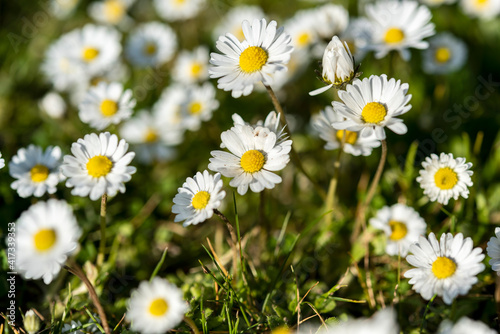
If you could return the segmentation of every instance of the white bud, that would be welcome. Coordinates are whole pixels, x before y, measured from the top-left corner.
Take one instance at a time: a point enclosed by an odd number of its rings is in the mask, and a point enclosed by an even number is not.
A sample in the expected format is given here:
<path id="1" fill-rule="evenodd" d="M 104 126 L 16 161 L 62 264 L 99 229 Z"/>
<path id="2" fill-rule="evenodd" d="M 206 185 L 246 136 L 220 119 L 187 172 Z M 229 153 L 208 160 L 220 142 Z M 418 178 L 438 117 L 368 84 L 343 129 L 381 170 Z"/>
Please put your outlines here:
<path id="1" fill-rule="evenodd" d="M 38 317 L 33 310 L 30 310 L 26 312 L 26 313 L 23 320 L 24 326 L 24 328 L 28 334 L 34 334 L 38 332 L 40 328 L 40 321 Z"/>

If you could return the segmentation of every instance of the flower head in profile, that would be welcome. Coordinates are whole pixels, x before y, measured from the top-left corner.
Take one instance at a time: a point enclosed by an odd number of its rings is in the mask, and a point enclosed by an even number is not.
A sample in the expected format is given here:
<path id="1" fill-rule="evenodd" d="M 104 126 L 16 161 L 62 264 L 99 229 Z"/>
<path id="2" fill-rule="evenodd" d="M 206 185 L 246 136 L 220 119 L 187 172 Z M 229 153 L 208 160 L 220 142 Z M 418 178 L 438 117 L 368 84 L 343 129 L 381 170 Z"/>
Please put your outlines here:
<path id="1" fill-rule="evenodd" d="M 51 199 L 46 202 L 39 202 L 33 205 L 26 211 L 22 213 L 16 224 L 16 268 L 25 279 L 38 279 L 43 278 L 44 284 L 49 284 L 59 272 L 68 257 L 76 251 L 81 231 L 73 214 L 71 207 L 64 201 L 60 200 Z"/>
<path id="2" fill-rule="evenodd" d="M 289 161 L 289 153 L 291 149 L 291 140 L 284 141 L 280 144 L 277 143 L 277 137 L 275 133 L 266 128 L 260 127 L 255 128 L 247 125 L 237 125 L 221 134 L 221 138 L 223 143 L 231 153 L 223 151 L 212 151 L 210 160 L 209 169 L 220 173 L 224 176 L 234 178 L 230 181 L 229 185 L 237 188 L 238 194 L 243 195 L 247 193 L 249 187 L 254 192 L 260 192 L 266 188 L 271 189 L 278 183 L 282 181 L 281 177 L 274 173 L 284 168 Z"/>
<path id="3" fill-rule="evenodd" d="M 127 152 L 128 144 L 124 139 L 119 140 L 116 135 L 105 132 L 105 133 L 85 135 L 83 139 L 78 139 L 78 142 L 72 144 L 71 151 L 73 155 L 68 155 L 64 156 L 63 164 L 61 168 L 64 175 L 68 178 L 65 185 L 74 189 L 70 192 L 74 195 L 84 197 L 89 196 L 91 200 L 97 200 L 103 195 L 115 196 L 119 190 L 122 194 L 126 191 L 124 183 L 131 179 L 131 175 L 136 172 L 136 168 L 128 165 L 136 154 L 133 152 Z"/>
<path id="4" fill-rule="evenodd" d="M 198 172 L 193 178 L 189 177 L 180 189 L 178 187 L 178 192 L 173 200 L 174 204 L 171 211 L 176 214 L 174 222 L 179 222 L 184 221 L 184 226 L 195 225 L 200 223 L 212 217 L 214 210 L 218 208 L 221 204 L 222 199 L 224 198 L 226 193 L 222 190 L 223 184 L 220 173 L 212 175 L 206 170 L 202 173 Z"/>
<path id="5" fill-rule="evenodd" d="M 103 0 L 99 1 L 94 1 L 88 5 L 88 10 L 89 16 L 96 21 L 102 24 L 115 25 L 126 25 L 130 24 L 131 18 L 127 16 L 127 11 L 130 6 L 136 1 L 134 0 Z"/>
<path id="6" fill-rule="evenodd" d="M 423 52 L 423 71 L 430 74 L 441 74 L 450 73 L 463 67 L 467 59 L 467 53 L 468 53 L 466 44 L 461 40 L 449 33 L 441 33 L 429 39 L 429 48 Z"/>
<path id="7" fill-rule="evenodd" d="M 332 36 L 341 34 L 346 31 L 346 29 L 350 20 L 348 11 L 343 6 L 331 3 L 327 3 L 312 10 L 315 12 L 315 29 L 320 37 L 327 40 L 331 40 Z"/>
<path id="8" fill-rule="evenodd" d="M 500 276 L 500 227 L 496 227 L 498 228 L 495 228 L 495 236 L 490 238 L 490 240 L 488 241 L 486 250 L 489 257 L 491 257 L 489 263 L 494 271 L 496 271 L 499 276 Z"/>
<path id="9" fill-rule="evenodd" d="M 285 128 L 280 126 L 280 114 L 278 114 L 274 111 L 271 111 L 266 117 L 264 121 L 258 120 L 254 125 L 244 121 L 240 115 L 236 113 L 232 115 L 234 126 L 240 125 L 244 125 L 251 126 L 255 129 L 263 127 L 267 129 L 276 134 L 277 142 L 278 145 L 282 143 L 288 139 L 288 135 L 285 131 Z M 222 142 L 221 149 L 225 147 Z"/>
<path id="10" fill-rule="evenodd" d="M 206 3 L 206 0 L 181 0 L 183 1 L 175 0 L 154 0 L 153 3 L 157 13 L 163 19 L 170 22 L 185 20 L 195 17 L 202 10 Z"/>
<path id="11" fill-rule="evenodd" d="M 450 321 L 446 319 L 440 325 L 437 334 L 465 334 L 469 333 L 478 334 L 498 334 L 498 332 L 493 329 L 489 328 L 486 324 L 481 321 L 476 321 L 464 316 L 463 316 L 454 324 Z"/>
<path id="12" fill-rule="evenodd" d="M 460 0 L 460 5 L 464 13 L 473 18 L 478 18 L 484 20 L 491 20 L 500 14 L 500 1 L 496 0 Z"/>
<path id="13" fill-rule="evenodd" d="M 333 36 L 324 53 L 322 63 L 322 80 L 328 85 L 309 93 L 311 95 L 317 95 L 327 90 L 333 86 L 343 87 L 350 82 L 356 75 L 356 70 L 354 67 L 354 59 L 346 42 L 342 42 L 337 36 Z"/>
<path id="14" fill-rule="evenodd" d="M 223 54 L 211 53 L 209 73 L 211 78 L 218 78 L 218 88 L 228 91 L 232 91 L 232 96 L 236 98 L 248 95 L 252 92 L 255 84 L 261 82 L 265 85 L 273 84 L 273 76 L 275 72 L 288 70 L 286 66 L 293 48 L 290 44 L 292 38 L 281 28 L 277 29 L 277 21 L 271 21 L 268 25 L 265 19 L 255 20 L 251 23 L 245 20 L 242 24 L 242 28 L 245 38 L 241 43 L 231 32 L 219 37 L 216 46 Z"/>
<path id="15" fill-rule="evenodd" d="M 409 85 L 393 78 L 388 80 L 386 74 L 379 76 L 373 75 L 362 80 L 354 80 L 352 84 L 348 84 L 345 91 L 339 91 L 338 94 L 343 103 L 334 101 L 333 106 L 334 110 L 344 116 L 346 120 L 342 122 L 332 124 L 332 126 L 340 130 L 359 131 L 362 138 L 370 137 L 374 134 L 377 139 L 382 140 L 386 138 L 385 127 L 398 134 L 406 134 L 407 128 L 402 119 L 397 118 L 411 109 L 409 102 L 412 96 L 411 94 L 407 94 Z"/>
<path id="16" fill-rule="evenodd" d="M 174 285 L 162 278 L 156 277 L 149 281 L 142 281 L 137 289 L 133 290 L 130 298 L 127 303 L 126 319 L 132 323 L 131 326 L 132 330 L 146 334 L 157 333 L 159 334 L 164 333 L 174 328 L 183 320 L 184 316 L 188 309 L 188 305 L 183 299 L 182 291 Z"/>
<path id="17" fill-rule="evenodd" d="M 56 146 L 55 147 L 49 146 L 45 151 L 40 147 L 33 145 L 29 145 L 28 147 L 19 149 L 16 155 L 12 159 L 9 164 L 9 172 L 12 177 L 16 179 L 11 185 L 12 189 L 17 190 L 19 196 L 25 198 L 33 195 L 39 198 L 46 193 L 51 194 L 55 193 L 57 184 L 65 178 L 60 172 L 61 158 L 62 154 L 60 148 Z"/>
<path id="18" fill-rule="evenodd" d="M 441 153 L 439 157 L 435 154 L 431 154 L 431 156 L 426 158 L 422 163 L 423 169 L 419 171 L 420 176 L 416 180 L 420 183 L 420 187 L 424 190 L 424 194 L 428 196 L 430 200 L 446 205 L 452 197 L 455 201 L 461 196 L 468 199 L 469 191 L 468 187 L 473 185 L 471 178 L 474 172 L 470 170 L 472 163 L 466 163 L 465 158 L 454 158 L 452 153 L 447 154 Z"/>
<path id="19" fill-rule="evenodd" d="M 441 296 L 446 304 L 450 305 L 457 296 L 467 294 L 470 289 L 478 280 L 476 275 L 484 270 L 485 266 L 481 263 L 485 256 L 482 253 L 482 249 L 478 247 L 473 249 L 473 242 L 471 238 L 464 238 L 462 233 L 459 233 L 454 236 L 450 233 L 446 233 L 442 234 L 439 241 L 435 237 L 434 233 L 430 233 L 428 237 L 420 236 L 418 242 L 411 245 L 409 250 L 412 255 L 408 255 L 406 259 L 408 263 L 416 268 L 408 270 L 404 275 L 406 278 L 410 278 L 409 284 L 413 285 L 413 290 L 419 293 L 426 300 L 430 300 L 434 294 Z"/>

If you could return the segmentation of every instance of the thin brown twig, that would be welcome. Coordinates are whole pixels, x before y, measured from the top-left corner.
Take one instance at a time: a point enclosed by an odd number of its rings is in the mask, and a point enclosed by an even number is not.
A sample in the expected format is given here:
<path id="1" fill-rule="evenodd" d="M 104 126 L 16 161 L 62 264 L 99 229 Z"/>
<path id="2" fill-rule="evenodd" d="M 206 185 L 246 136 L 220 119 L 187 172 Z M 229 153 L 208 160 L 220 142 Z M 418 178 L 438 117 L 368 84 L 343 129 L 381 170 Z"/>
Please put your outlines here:
<path id="1" fill-rule="evenodd" d="M 97 267 L 101 267 L 104 261 L 104 256 L 106 244 L 106 215 L 107 195 L 103 194 L 101 199 L 100 218 L 100 228 L 101 238 L 99 248 L 99 250 L 96 263 Z"/>

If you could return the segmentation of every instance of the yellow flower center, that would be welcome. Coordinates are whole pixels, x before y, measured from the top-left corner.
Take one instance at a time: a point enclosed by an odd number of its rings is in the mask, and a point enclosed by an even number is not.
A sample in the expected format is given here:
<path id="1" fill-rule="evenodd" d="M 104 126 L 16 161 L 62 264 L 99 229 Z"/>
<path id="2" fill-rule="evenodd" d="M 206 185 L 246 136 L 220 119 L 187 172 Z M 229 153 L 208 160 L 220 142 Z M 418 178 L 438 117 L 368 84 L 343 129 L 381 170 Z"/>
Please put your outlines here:
<path id="1" fill-rule="evenodd" d="M 191 114 L 195 114 L 195 115 L 201 112 L 202 108 L 202 104 L 198 102 L 192 102 L 191 104 L 190 102 L 188 109 Z"/>
<path id="2" fill-rule="evenodd" d="M 344 132 L 345 134 L 345 143 L 347 143 L 353 145 L 356 143 L 358 137 L 358 133 L 353 131 L 345 130 L 338 130 L 336 133 L 336 137 L 340 143 L 342 141 L 344 137 Z"/>
<path id="3" fill-rule="evenodd" d="M 407 228 L 406 224 L 402 223 L 403 222 L 397 221 L 392 220 L 388 222 L 391 229 L 391 234 L 389 238 L 394 241 L 400 240 L 404 238 L 407 234 Z"/>
<path id="4" fill-rule="evenodd" d="M 476 0 L 475 3 L 476 7 L 480 8 L 481 9 L 490 1 L 488 0 Z"/>
<path id="5" fill-rule="evenodd" d="M 376 102 L 369 102 L 362 110 L 362 111 L 361 115 L 364 122 L 367 123 L 377 124 L 384 120 L 385 116 L 387 115 L 387 111 L 384 105 L 380 103 Z"/>
<path id="6" fill-rule="evenodd" d="M 265 163 L 265 158 L 263 154 L 259 151 L 257 150 L 249 150 L 242 155 L 240 162 L 240 164 L 244 171 L 248 173 L 254 173 L 260 171 L 263 167 Z"/>
<path id="7" fill-rule="evenodd" d="M 207 206 L 210 199 L 210 194 L 206 191 L 199 191 L 193 196 L 192 201 L 191 203 L 194 208 L 194 209 L 198 210 L 203 209 Z"/>
<path id="8" fill-rule="evenodd" d="M 449 167 L 444 167 L 442 168 L 441 168 L 435 173 L 434 178 L 436 186 L 442 190 L 446 190 L 451 189 L 458 183 L 458 176 L 456 172 L 452 169 Z"/>
<path id="9" fill-rule="evenodd" d="M 393 28 L 388 29 L 385 34 L 384 39 L 387 44 L 394 44 L 399 43 L 403 40 L 405 36 L 403 31 L 401 29 L 393 27 Z"/>
<path id="10" fill-rule="evenodd" d="M 261 70 L 266 63 L 268 58 L 267 52 L 261 47 L 251 46 L 244 50 L 241 54 L 239 60 L 239 64 L 242 71 L 246 73 L 252 73 Z"/>
<path id="11" fill-rule="evenodd" d="M 303 47 L 307 45 L 311 42 L 311 37 L 309 33 L 305 32 L 298 35 L 297 40 L 298 47 L 299 46 Z"/>
<path id="12" fill-rule="evenodd" d="M 291 334 L 292 332 L 292 331 L 285 327 L 280 327 L 276 329 L 271 332 L 271 334 Z"/>
<path id="13" fill-rule="evenodd" d="M 48 177 L 49 173 L 49 169 L 44 165 L 40 164 L 38 164 L 34 166 L 30 169 L 31 179 L 34 182 L 40 182 L 45 181 Z"/>
<path id="14" fill-rule="evenodd" d="M 178 6 L 182 6 L 184 5 L 186 0 L 175 0 L 173 1 L 174 5 Z"/>
<path id="15" fill-rule="evenodd" d="M 192 77 L 196 77 L 199 76 L 202 69 L 202 64 L 196 62 L 192 64 L 190 69 L 191 75 Z"/>
<path id="16" fill-rule="evenodd" d="M 57 238 L 56 231 L 53 229 L 40 229 L 34 236 L 34 245 L 37 251 L 41 252 L 45 252 L 51 249 L 55 243 Z"/>
<path id="17" fill-rule="evenodd" d="M 434 262 L 432 265 L 432 271 L 435 276 L 439 279 L 443 279 L 447 278 L 451 276 L 455 273 L 457 265 L 456 264 L 453 260 L 447 257 L 438 257 Z"/>
<path id="18" fill-rule="evenodd" d="M 152 143 L 157 141 L 158 139 L 158 135 L 156 131 L 152 129 L 148 129 L 145 136 L 145 141 L 148 143 Z"/>
<path id="19" fill-rule="evenodd" d="M 150 305 L 149 310 L 150 314 L 157 317 L 162 316 L 168 311 L 169 307 L 169 306 L 165 299 L 161 298 L 156 298 Z"/>
<path id="20" fill-rule="evenodd" d="M 436 61 L 440 63 L 445 63 L 449 61 L 451 57 L 451 53 L 449 49 L 445 47 L 441 47 L 436 50 L 435 55 Z"/>
<path id="21" fill-rule="evenodd" d="M 118 23 L 122 18 L 125 13 L 125 8 L 124 4 L 120 1 L 116 0 L 110 0 L 105 2 L 104 7 L 104 11 L 105 15 L 110 22 L 113 23 Z"/>
<path id="22" fill-rule="evenodd" d="M 109 117 L 115 114 L 118 110 L 118 104 L 114 101 L 106 99 L 107 100 L 103 100 L 100 106 L 101 113 L 106 117 Z"/>
<path id="23" fill-rule="evenodd" d="M 112 161 L 107 157 L 105 156 L 99 155 L 91 158 L 89 160 L 86 165 L 87 170 L 89 175 L 93 177 L 99 177 L 107 175 L 111 170 L 113 165 Z"/>
<path id="24" fill-rule="evenodd" d="M 99 54 L 99 50 L 96 49 L 92 47 L 85 47 L 82 53 L 82 57 L 84 61 L 89 62 L 93 61 Z"/>
<path id="25" fill-rule="evenodd" d="M 143 50 L 144 54 L 151 56 L 155 54 L 157 50 L 157 47 L 155 43 L 146 43 Z"/>

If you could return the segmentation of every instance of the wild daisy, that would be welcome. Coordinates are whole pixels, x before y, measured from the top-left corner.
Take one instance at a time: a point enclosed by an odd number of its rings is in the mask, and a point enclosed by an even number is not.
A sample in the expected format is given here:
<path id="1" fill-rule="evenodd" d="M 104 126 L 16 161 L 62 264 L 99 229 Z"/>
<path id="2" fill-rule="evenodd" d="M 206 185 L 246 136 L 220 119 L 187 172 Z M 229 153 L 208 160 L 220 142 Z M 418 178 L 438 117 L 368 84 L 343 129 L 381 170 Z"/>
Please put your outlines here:
<path id="1" fill-rule="evenodd" d="M 127 303 L 126 319 L 131 322 L 131 327 L 133 331 L 137 331 L 141 333 L 164 333 L 177 326 L 183 319 L 184 315 L 188 309 L 188 305 L 183 299 L 182 291 L 166 280 L 155 276 L 151 281 L 144 281 L 140 283 L 138 288 L 133 290 L 130 298 Z"/>
<path id="2" fill-rule="evenodd" d="M 469 16 L 474 18 L 478 18 L 486 20 L 490 20 L 494 18 L 500 14 L 500 0 L 461 0 L 460 3 L 463 12 Z"/>
<path id="3" fill-rule="evenodd" d="M 242 43 L 233 35 L 229 33 L 219 38 L 215 46 L 224 54 L 211 53 L 209 73 L 211 78 L 218 78 L 218 88 L 228 91 L 232 91 L 232 96 L 236 98 L 248 95 L 252 92 L 254 85 L 260 81 L 266 85 L 273 84 L 273 74 L 278 71 L 287 71 L 286 64 L 289 60 L 293 47 L 289 45 L 291 41 L 290 36 L 281 28 L 277 29 L 277 21 L 271 21 L 268 25 L 265 19 L 254 20 L 252 24 L 245 20 L 241 25 L 246 39 Z"/>
<path id="4" fill-rule="evenodd" d="M 179 53 L 172 71 L 172 76 L 175 81 L 184 84 L 191 84 L 204 81 L 208 78 L 208 70 L 209 52 L 207 46 L 200 46 L 192 51 L 183 50 Z"/>
<path id="5" fill-rule="evenodd" d="M 320 334 L 348 334 L 352 333 L 361 334 L 400 334 L 399 327 L 397 320 L 397 315 L 393 308 L 386 308 L 377 312 L 370 318 L 350 319 L 346 321 L 334 323 L 328 326 L 328 330 L 321 330 L 316 333 Z"/>
<path id="6" fill-rule="evenodd" d="M 411 54 L 408 48 L 425 49 L 429 46 L 423 39 L 435 34 L 434 24 L 430 22 L 432 15 L 429 9 L 415 1 L 384 0 L 366 6 L 366 15 L 373 25 L 373 38 L 370 48 L 374 50 L 376 58 L 381 58 L 388 54 L 392 50 L 398 51 L 403 59 L 408 60 Z"/>
<path id="7" fill-rule="evenodd" d="M 407 128 L 403 121 L 396 117 L 408 112 L 411 108 L 409 102 L 412 95 L 408 93 L 409 85 L 393 78 L 388 80 L 386 74 L 379 76 L 373 75 L 362 80 L 355 80 L 352 84 L 348 84 L 345 91 L 339 90 L 338 94 L 343 103 L 333 101 L 333 108 L 339 113 L 346 117 L 346 121 L 333 124 L 331 125 L 338 129 L 345 129 L 351 131 L 359 131 L 362 138 L 370 137 L 374 132 L 377 139 L 382 140 L 386 138 L 384 128 L 386 127 L 398 134 L 406 134 Z"/>
<path id="8" fill-rule="evenodd" d="M 172 59 L 177 49 L 177 37 L 172 28 L 165 24 L 158 22 L 149 22 L 141 25 L 132 32 L 127 42 L 126 51 L 127 56 L 133 65 L 140 67 L 145 67 L 150 66 L 154 67 L 162 65 Z"/>
<path id="9" fill-rule="evenodd" d="M 178 187 L 178 192 L 173 200 L 174 204 L 171 211 L 176 215 L 174 222 L 179 222 L 184 221 L 184 226 L 192 225 L 196 225 L 212 217 L 214 210 L 219 207 L 226 194 L 222 189 L 223 185 L 220 174 L 211 175 L 206 169 L 203 173 L 198 172 L 193 178 L 189 177 L 180 189 Z"/>
<path id="10" fill-rule="evenodd" d="M 372 24 L 369 20 L 364 17 L 359 17 L 357 18 L 350 18 L 348 26 L 341 35 L 341 40 L 345 41 L 349 47 L 349 48 L 357 64 L 364 58 L 366 54 L 369 50 L 369 47 L 372 42 L 372 37 L 373 29 Z"/>
<path id="11" fill-rule="evenodd" d="M 302 49 L 307 50 L 311 48 L 318 40 L 318 33 L 315 28 L 316 28 L 317 21 L 316 12 L 312 10 L 300 10 L 291 18 L 285 22 L 284 26 L 288 34 L 290 34 L 291 40 L 291 44 L 295 51 L 302 50 Z"/>
<path id="12" fill-rule="evenodd" d="M 412 208 L 402 204 L 396 204 L 390 207 L 386 206 L 379 210 L 374 218 L 371 218 L 369 222 L 374 228 L 382 230 L 388 238 L 386 248 L 387 254 L 392 255 L 399 255 L 406 257 L 409 247 L 414 243 L 418 241 L 419 236 L 425 235 L 427 226 L 425 222 L 416 211 Z"/>
<path id="13" fill-rule="evenodd" d="M 59 119 L 65 114 L 66 110 L 66 103 L 62 97 L 56 92 L 53 91 L 48 93 L 39 101 L 38 105 L 40 109 L 52 118 Z"/>
<path id="14" fill-rule="evenodd" d="M 328 106 L 323 110 L 321 111 L 319 115 L 313 122 L 313 126 L 319 133 L 320 138 L 326 141 L 324 148 L 327 150 L 334 150 L 340 148 L 342 144 L 342 141 L 344 141 L 343 151 L 356 156 L 369 156 L 372 152 L 373 148 L 380 147 L 380 141 L 377 140 L 374 135 L 366 138 L 361 138 L 358 132 L 343 130 L 337 130 L 331 125 L 334 123 L 345 121 L 345 117 L 334 111 L 332 107 Z"/>
<path id="15" fill-rule="evenodd" d="M 424 194 L 428 196 L 430 200 L 446 205 L 451 198 L 457 199 L 461 196 L 468 199 L 469 191 L 468 187 L 473 185 L 471 178 L 474 172 L 470 170 L 472 163 L 466 163 L 465 158 L 453 158 L 453 154 L 449 154 L 441 153 L 439 157 L 435 154 L 431 154 L 431 156 L 426 158 L 422 163 L 423 169 L 419 171 L 420 176 L 416 180 L 420 183 L 420 187 L 424 190 Z"/>
<path id="16" fill-rule="evenodd" d="M 123 90 L 123 86 L 119 83 L 115 82 L 109 84 L 102 82 L 95 87 L 90 88 L 85 96 L 79 106 L 79 118 L 85 123 L 98 130 L 102 130 L 113 124 L 119 124 L 123 119 L 128 119 L 131 115 L 136 102 L 132 95 L 131 89 Z"/>
<path id="17" fill-rule="evenodd" d="M 327 40 L 331 40 L 334 35 L 338 35 L 344 32 L 348 26 L 349 20 L 349 15 L 347 10 L 343 6 L 329 3 L 315 8 L 314 10 L 315 14 L 315 25 L 314 23 L 315 29 L 320 37 Z"/>
<path id="18" fill-rule="evenodd" d="M 26 211 L 22 213 L 16 224 L 16 268 L 23 277 L 27 279 L 38 279 L 43 278 L 44 284 L 49 284 L 59 272 L 66 259 L 75 252 L 78 246 L 78 239 L 81 235 L 81 231 L 73 214 L 71 207 L 64 201 L 60 200 L 51 199 L 46 202 L 39 202 L 33 205 Z"/>
<path id="19" fill-rule="evenodd" d="M 484 270 L 485 266 L 481 263 L 485 256 L 482 253 L 482 249 L 478 247 L 473 249 L 473 242 L 471 238 L 464 238 L 462 233 L 459 233 L 454 236 L 450 233 L 442 234 L 438 243 L 434 233 L 430 233 L 428 239 L 420 235 L 418 242 L 411 245 L 409 251 L 414 255 L 408 255 L 406 259 L 408 263 L 417 268 L 411 269 L 404 274 L 405 278 L 410 278 L 409 283 L 413 285 L 413 289 L 420 294 L 426 300 L 430 300 L 434 294 L 441 296 L 446 304 L 450 305 L 457 296 L 467 294 L 470 289 L 478 280 L 476 275 Z"/>
<path id="20" fill-rule="evenodd" d="M 467 45 L 461 40 L 449 33 L 441 33 L 429 39 L 429 48 L 423 52 L 423 68 L 426 73 L 433 74 L 443 74 L 455 71 L 463 67 L 467 59 Z"/>
<path id="21" fill-rule="evenodd" d="M 266 128 L 275 134 L 277 139 L 277 145 L 281 144 L 287 140 L 288 136 L 285 131 L 285 128 L 280 126 L 280 114 L 278 114 L 274 111 L 271 111 L 266 117 L 264 121 L 258 120 L 256 124 L 252 124 L 245 122 L 241 116 L 236 113 L 232 115 L 234 126 L 241 125 L 252 126 L 255 132 L 260 128 Z M 221 149 L 225 147 L 222 142 Z"/>
<path id="22" fill-rule="evenodd" d="M 498 332 L 490 328 L 485 324 L 481 321 L 476 321 L 464 316 L 463 316 L 454 324 L 448 320 L 443 321 L 440 325 L 437 334 L 466 334 L 470 333 L 479 334 L 498 334 Z"/>
<path id="23" fill-rule="evenodd" d="M 266 128 L 255 128 L 245 125 L 237 125 L 221 134 L 221 138 L 223 143 L 231 153 L 223 151 L 212 151 L 210 160 L 209 169 L 220 173 L 224 176 L 234 178 L 230 181 L 229 185 L 237 188 L 238 194 L 243 195 L 248 191 L 248 186 L 254 192 L 260 192 L 266 188 L 271 189 L 277 184 L 282 181 L 281 177 L 273 173 L 286 167 L 289 160 L 289 153 L 291 149 L 291 139 L 277 145 L 277 137 L 275 133 Z"/>
<path id="24" fill-rule="evenodd" d="M 167 21 L 173 21 L 186 20 L 195 17 L 203 8 L 206 4 L 206 0 L 154 0 L 153 3 L 156 10 L 159 16 L 163 19 Z"/>
<path id="25" fill-rule="evenodd" d="M 39 198 L 46 193 L 51 194 L 55 193 L 57 184 L 65 178 L 60 172 L 61 158 L 61 149 L 55 145 L 55 147 L 49 146 L 44 152 L 42 148 L 34 145 L 30 145 L 26 148 L 21 148 L 9 163 L 9 172 L 12 177 L 16 179 L 11 185 L 12 189 L 17 190 L 19 196 L 25 198 L 33 195 Z"/>
<path id="26" fill-rule="evenodd" d="M 496 271 L 499 276 L 500 276 L 500 227 L 496 227 L 498 228 L 495 228 L 495 236 L 490 238 L 490 240 L 488 241 L 486 250 L 488 255 L 491 259 L 489 263 L 494 271 Z"/>
<path id="27" fill-rule="evenodd" d="M 162 93 L 158 101 L 153 105 L 153 111 L 157 120 L 158 120 L 171 131 L 173 131 L 179 136 L 179 142 L 183 140 L 183 135 L 185 130 L 182 116 L 183 111 L 182 110 L 187 99 L 187 92 L 184 85 L 174 84 L 165 89 Z"/>
<path id="28" fill-rule="evenodd" d="M 135 116 L 125 122 L 120 129 L 120 136 L 137 149 L 134 149 L 137 155 L 137 159 L 141 162 L 146 163 L 150 163 L 154 161 L 163 161 L 171 159 L 175 153 L 173 147 L 182 141 L 182 131 L 179 131 L 177 126 L 170 126 L 166 123 L 156 114 L 142 110 Z"/>
<path id="29" fill-rule="evenodd" d="M 207 121 L 211 119 L 213 112 L 219 107 L 219 103 L 215 98 L 216 90 L 210 83 L 206 83 L 201 86 L 194 85 L 186 87 L 186 98 L 183 103 L 182 114 L 183 127 L 191 131 L 195 131 L 199 130 L 202 121 Z"/>
<path id="30" fill-rule="evenodd" d="M 89 4 L 88 9 L 89 16 L 93 19 L 99 23 L 104 24 L 115 25 L 126 24 L 130 24 L 131 18 L 127 16 L 127 11 L 130 6 L 136 1 L 134 0 L 101 0 L 99 1 L 95 1 Z"/>
<path id="31" fill-rule="evenodd" d="M 79 0 L 50 0 L 48 5 L 50 13 L 53 15 L 58 19 L 63 20 L 69 18 L 74 12 L 79 2 Z"/>
<path id="32" fill-rule="evenodd" d="M 213 31 L 213 37 L 215 41 L 222 35 L 229 33 L 233 35 L 241 42 L 245 39 L 243 32 L 241 23 L 246 19 L 249 23 L 262 18 L 266 16 L 265 15 L 261 7 L 255 6 L 244 5 L 242 6 L 237 6 L 230 9 L 215 28 Z"/>
<path id="33" fill-rule="evenodd" d="M 122 194 L 126 191 L 124 183 L 131 179 L 131 175 L 136 172 L 136 168 L 128 165 L 135 156 L 134 152 L 127 152 L 128 147 L 128 143 L 123 139 L 119 141 L 116 135 L 105 132 L 105 133 L 85 135 L 83 139 L 78 139 L 78 142 L 72 144 L 71 151 L 73 155 L 68 155 L 64 156 L 62 168 L 63 174 L 67 177 L 66 186 L 73 188 L 71 194 L 83 197 L 89 196 L 91 200 L 97 200 L 103 195 L 115 196 L 119 190 Z"/>

